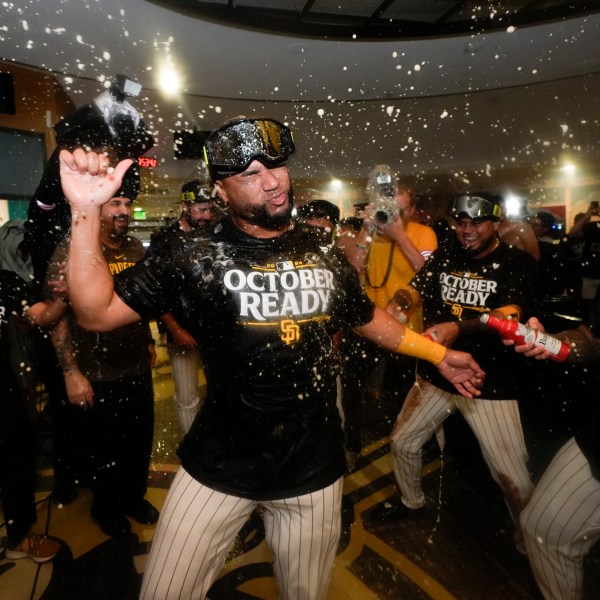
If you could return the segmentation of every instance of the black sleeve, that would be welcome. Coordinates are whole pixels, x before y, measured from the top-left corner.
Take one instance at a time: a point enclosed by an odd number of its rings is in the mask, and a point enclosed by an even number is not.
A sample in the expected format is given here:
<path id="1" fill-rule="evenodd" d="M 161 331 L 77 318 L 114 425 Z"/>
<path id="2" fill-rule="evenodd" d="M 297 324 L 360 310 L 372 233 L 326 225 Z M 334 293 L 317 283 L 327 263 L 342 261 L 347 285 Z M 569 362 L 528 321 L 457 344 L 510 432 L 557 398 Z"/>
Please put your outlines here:
<path id="1" fill-rule="evenodd" d="M 171 261 L 165 255 L 147 255 L 137 263 L 115 276 L 114 285 L 115 291 L 122 301 L 134 310 L 142 317 L 148 319 L 156 318 L 172 310 L 176 304 L 172 293 L 181 287 L 177 280 L 178 275 L 177 271 L 171 268 Z"/>

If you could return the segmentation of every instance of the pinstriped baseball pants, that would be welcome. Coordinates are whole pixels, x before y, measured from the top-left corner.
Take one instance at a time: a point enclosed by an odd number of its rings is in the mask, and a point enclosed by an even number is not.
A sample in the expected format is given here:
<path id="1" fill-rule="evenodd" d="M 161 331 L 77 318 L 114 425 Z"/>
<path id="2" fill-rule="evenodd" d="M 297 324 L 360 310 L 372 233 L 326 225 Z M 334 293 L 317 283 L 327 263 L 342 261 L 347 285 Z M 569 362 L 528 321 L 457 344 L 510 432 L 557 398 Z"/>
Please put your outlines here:
<path id="1" fill-rule="evenodd" d="M 188 432 L 197 414 L 202 407 L 204 398 L 200 398 L 198 380 L 198 372 L 201 366 L 201 360 L 197 348 L 189 349 L 176 344 L 168 343 L 168 350 L 175 390 L 174 400 L 179 423 L 184 434 Z"/>
<path id="2" fill-rule="evenodd" d="M 460 411 L 477 438 L 485 461 L 489 468 L 493 478 L 502 490 L 509 512 L 518 530 L 519 516 L 531 495 L 533 486 L 527 466 L 528 457 L 521 424 L 517 400 L 493 400 L 471 399 L 444 391 L 419 378 L 407 396 L 395 423 L 390 439 L 395 475 L 404 503 L 410 508 L 419 508 L 425 504 L 421 474 L 423 466 L 422 448 L 448 416 L 456 410 Z"/>
<path id="3" fill-rule="evenodd" d="M 257 506 L 262 508 L 266 537 L 275 557 L 274 574 L 277 584 L 279 598 L 287 600 L 320 600 L 325 598 L 335 557 L 341 529 L 341 515 L 342 479 L 323 489 L 309 494 L 279 500 L 255 501 L 221 493 L 201 484 L 180 468 L 172 484 L 162 509 L 143 580 L 140 598 L 144 600 L 198 600 L 204 598 L 221 569 L 233 539 Z"/>
<path id="4" fill-rule="evenodd" d="M 557 453 L 535 488 L 531 500 L 521 515 L 522 529 L 529 559 L 537 584 L 546 600 L 579 600 L 583 598 L 583 561 L 593 545 L 600 539 L 600 482 L 592 476 L 589 463 L 572 437 Z"/>

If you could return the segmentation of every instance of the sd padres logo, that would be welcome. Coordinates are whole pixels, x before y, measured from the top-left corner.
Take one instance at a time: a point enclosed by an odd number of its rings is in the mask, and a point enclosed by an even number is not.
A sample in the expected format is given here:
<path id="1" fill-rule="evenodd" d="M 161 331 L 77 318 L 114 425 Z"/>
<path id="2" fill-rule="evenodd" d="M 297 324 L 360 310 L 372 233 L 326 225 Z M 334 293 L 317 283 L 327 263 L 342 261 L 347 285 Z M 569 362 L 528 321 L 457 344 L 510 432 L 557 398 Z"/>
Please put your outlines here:
<path id="1" fill-rule="evenodd" d="M 281 335 L 281 339 L 288 345 L 298 341 L 300 337 L 300 329 L 298 325 L 292 320 L 284 320 L 280 322 Z"/>

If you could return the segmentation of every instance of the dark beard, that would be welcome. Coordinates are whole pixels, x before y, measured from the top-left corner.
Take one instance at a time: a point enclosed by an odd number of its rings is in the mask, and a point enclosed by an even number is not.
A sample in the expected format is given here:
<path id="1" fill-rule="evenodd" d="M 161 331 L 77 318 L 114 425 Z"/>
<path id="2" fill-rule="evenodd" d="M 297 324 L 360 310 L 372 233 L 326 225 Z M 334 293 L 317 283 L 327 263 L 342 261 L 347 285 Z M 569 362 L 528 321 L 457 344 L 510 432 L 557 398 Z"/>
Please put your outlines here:
<path id="1" fill-rule="evenodd" d="M 280 231 L 290 224 L 292 216 L 292 212 L 294 205 L 294 199 L 291 187 L 288 196 L 289 202 L 288 206 L 285 212 L 279 214 L 273 215 L 268 212 L 267 206 L 254 207 L 248 208 L 244 218 L 249 223 L 270 231 Z"/>

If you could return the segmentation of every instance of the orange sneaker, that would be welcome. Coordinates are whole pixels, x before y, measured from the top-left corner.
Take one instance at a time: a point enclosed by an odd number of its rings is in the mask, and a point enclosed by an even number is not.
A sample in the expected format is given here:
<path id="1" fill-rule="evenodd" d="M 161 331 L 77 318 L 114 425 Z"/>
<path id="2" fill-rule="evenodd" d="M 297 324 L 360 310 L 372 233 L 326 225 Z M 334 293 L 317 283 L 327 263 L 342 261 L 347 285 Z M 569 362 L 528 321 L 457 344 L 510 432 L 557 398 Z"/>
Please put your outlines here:
<path id="1" fill-rule="evenodd" d="M 11 549 L 7 548 L 5 554 L 5 558 L 11 560 L 16 560 L 29 557 L 33 559 L 36 563 L 44 563 L 54 558 L 61 548 L 60 544 L 44 536 L 29 532 L 21 541 L 18 545 Z"/>

